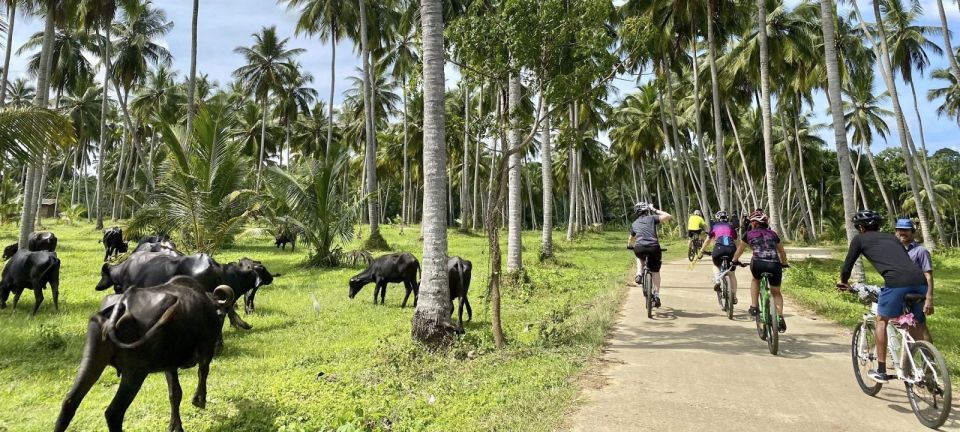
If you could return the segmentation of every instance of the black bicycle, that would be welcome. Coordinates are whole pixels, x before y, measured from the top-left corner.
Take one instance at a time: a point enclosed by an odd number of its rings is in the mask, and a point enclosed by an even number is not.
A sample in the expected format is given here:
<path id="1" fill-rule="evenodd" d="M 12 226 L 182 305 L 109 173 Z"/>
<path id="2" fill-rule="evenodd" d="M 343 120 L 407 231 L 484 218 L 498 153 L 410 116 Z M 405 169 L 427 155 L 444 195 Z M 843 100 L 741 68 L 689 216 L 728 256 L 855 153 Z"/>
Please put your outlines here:
<path id="1" fill-rule="evenodd" d="M 691 241 L 688 250 L 688 260 L 691 262 L 695 261 L 698 257 L 700 249 L 703 245 L 703 240 L 700 234 L 697 234 Z"/>
<path id="2" fill-rule="evenodd" d="M 718 302 L 723 312 L 724 311 L 729 319 L 733 319 L 733 311 L 735 303 L 735 298 L 730 283 L 729 274 L 733 269 L 730 264 L 730 256 L 723 256 L 721 259 L 720 273 L 718 275 L 719 290 L 716 290 Z"/>
<path id="3" fill-rule="evenodd" d="M 636 276 L 635 282 L 641 285 L 645 299 L 645 305 L 648 318 L 653 318 L 654 299 L 660 293 L 655 291 L 652 279 L 652 274 L 649 269 L 649 256 L 645 256 L 643 260 L 643 267 L 640 274 Z M 662 253 L 667 249 L 661 249 Z"/>

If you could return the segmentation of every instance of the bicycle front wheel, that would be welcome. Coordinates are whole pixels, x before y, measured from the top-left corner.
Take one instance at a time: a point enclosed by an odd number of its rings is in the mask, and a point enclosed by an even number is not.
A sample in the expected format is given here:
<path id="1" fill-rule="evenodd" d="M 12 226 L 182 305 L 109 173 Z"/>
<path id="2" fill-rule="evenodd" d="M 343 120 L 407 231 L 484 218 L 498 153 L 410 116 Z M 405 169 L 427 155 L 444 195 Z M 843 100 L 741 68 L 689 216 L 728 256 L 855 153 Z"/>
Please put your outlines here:
<path id="1" fill-rule="evenodd" d="M 646 273 L 643 279 L 643 283 L 645 296 L 645 300 L 648 318 L 654 317 L 652 313 L 654 301 L 654 295 L 652 281 L 652 275 Z"/>
<path id="2" fill-rule="evenodd" d="M 698 241 L 694 240 L 693 241 L 692 240 L 688 249 L 688 261 L 693 262 L 696 258 L 698 247 L 697 242 Z"/>
<path id="3" fill-rule="evenodd" d="M 767 313 L 768 325 L 766 326 L 767 340 L 769 352 L 774 355 L 778 355 L 779 343 L 779 316 L 775 304 L 773 296 L 767 296 Z"/>
<path id="4" fill-rule="evenodd" d="M 729 282 L 729 277 L 725 276 L 722 282 L 722 292 L 724 296 L 724 300 L 725 308 L 728 319 L 733 319 L 734 301 L 734 295 Z"/>
<path id="5" fill-rule="evenodd" d="M 851 355 L 855 377 L 860 388 L 867 395 L 872 396 L 876 395 L 882 388 L 882 384 L 875 382 L 868 377 L 868 370 L 877 368 L 876 341 L 875 332 L 872 324 L 865 324 L 862 322 L 858 324 L 853 333 L 851 345 Z"/>
<path id="6" fill-rule="evenodd" d="M 944 357 L 934 345 L 925 341 L 917 341 L 910 347 L 910 353 L 915 369 L 911 374 L 914 379 L 919 381 L 912 384 L 908 381 L 906 387 L 911 406 L 919 421 L 925 426 L 935 429 L 943 425 L 949 416 L 952 402 L 951 385 L 949 374 Z"/>

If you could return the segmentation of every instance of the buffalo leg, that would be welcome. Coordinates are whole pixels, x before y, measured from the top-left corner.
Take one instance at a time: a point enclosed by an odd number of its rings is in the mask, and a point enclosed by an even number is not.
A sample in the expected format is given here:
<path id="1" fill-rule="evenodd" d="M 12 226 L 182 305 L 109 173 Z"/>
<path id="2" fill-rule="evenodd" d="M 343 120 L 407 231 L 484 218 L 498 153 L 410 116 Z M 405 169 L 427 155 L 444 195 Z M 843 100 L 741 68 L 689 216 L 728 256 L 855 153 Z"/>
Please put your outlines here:
<path id="1" fill-rule="evenodd" d="M 255 297 L 257 293 L 258 287 L 256 287 L 244 294 L 245 296 L 245 313 L 255 313 Z"/>
<path id="2" fill-rule="evenodd" d="M 466 306 L 467 311 L 468 315 L 468 322 L 472 321 L 472 309 L 468 298 L 466 294 L 464 294 L 463 297 L 463 302 Z"/>
<path id="3" fill-rule="evenodd" d="M 122 424 L 125 413 L 136 396 L 140 389 L 147 374 L 140 371 L 124 371 L 121 375 L 121 381 L 116 394 L 105 412 L 106 421 L 110 432 L 122 432 Z"/>
<path id="4" fill-rule="evenodd" d="M 180 405 L 182 398 L 182 389 L 179 381 L 177 369 L 173 369 L 166 372 L 166 376 L 168 387 L 168 393 L 171 406 L 171 416 L 169 426 L 168 428 L 169 432 L 183 432 L 182 422 L 180 415 Z"/>
<path id="5" fill-rule="evenodd" d="M 385 305 L 385 298 L 387 290 L 388 283 L 383 281 L 380 293 L 380 303 L 381 305 Z"/>
<path id="6" fill-rule="evenodd" d="M 56 432 L 62 432 L 66 430 L 73 418 L 82 400 L 99 378 L 107 365 L 111 354 L 111 349 L 109 345 L 101 341 L 102 329 L 99 321 L 91 319 L 88 325 L 87 339 L 84 352 L 75 382 L 62 403 L 61 411 L 58 416 L 54 430 Z"/>
<path id="7" fill-rule="evenodd" d="M 19 302 L 20 297 L 23 291 L 22 292 L 22 289 L 15 292 L 13 302 L 13 309 L 15 310 Z"/>
<path id="8" fill-rule="evenodd" d="M 200 362 L 198 366 L 198 383 L 196 391 L 192 401 L 193 405 L 201 409 L 205 409 L 206 403 L 207 379 L 209 372 L 209 366 L 211 359 L 210 357 L 204 357 Z"/>
<path id="9" fill-rule="evenodd" d="M 378 302 L 378 295 L 381 288 L 381 285 L 379 281 L 375 281 L 373 297 L 373 302 L 375 306 Z"/>
<path id="10" fill-rule="evenodd" d="M 405 295 L 401 305 L 401 308 L 405 308 L 412 291 L 412 289 L 408 283 L 408 282 L 404 281 L 405 291 Z"/>
<path id="11" fill-rule="evenodd" d="M 56 277 L 52 278 L 49 282 L 51 289 L 54 305 L 55 307 L 55 311 L 59 312 L 59 301 L 58 303 L 59 295 L 59 276 L 57 275 Z"/>
<path id="12" fill-rule="evenodd" d="M 459 324 L 461 332 L 462 332 L 464 328 L 463 325 L 463 315 L 465 300 L 465 296 L 461 296 L 460 298 L 458 310 L 458 316 Z"/>
<path id="13" fill-rule="evenodd" d="M 44 285 L 35 284 L 34 289 L 35 301 L 35 305 L 31 315 L 36 315 L 42 302 L 44 298 L 42 289 Z"/>
<path id="14" fill-rule="evenodd" d="M 249 330 L 253 327 L 240 318 L 236 311 L 235 305 L 231 305 L 227 310 L 227 312 L 230 322 L 233 327 L 240 328 L 245 330 Z"/>

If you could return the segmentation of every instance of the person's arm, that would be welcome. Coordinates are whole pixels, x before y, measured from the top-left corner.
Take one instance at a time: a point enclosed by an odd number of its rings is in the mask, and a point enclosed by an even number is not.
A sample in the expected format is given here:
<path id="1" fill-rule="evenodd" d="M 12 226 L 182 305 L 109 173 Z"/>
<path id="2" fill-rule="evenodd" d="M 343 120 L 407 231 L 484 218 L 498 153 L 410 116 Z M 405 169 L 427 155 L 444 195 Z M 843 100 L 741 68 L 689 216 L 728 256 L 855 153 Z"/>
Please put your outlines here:
<path id="1" fill-rule="evenodd" d="M 841 268 L 840 277 L 840 282 L 843 284 L 848 284 L 854 264 L 859 257 L 861 252 L 860 247 L 860 237 L 856 236 L 851 242 L 848 251 L 848 253 Z"/>
<path id="2" fill-rule="evenodd" d="M 781 265 L 783 266 L 787 266 L 789 265 L 786 252 L 782 242 L 777 242 L 776 246 L 777 250 L 780 260 Z"/>
<path id="3" fill-rule="evenodd" d="M 739 262 L 739 258 L 744 252 L 747 245 L 747 243 L 743 241 L 739 241 L 738 244 L 737 249 L 732 259 L 732 262 Z"/>
<path id="4" fill-rule="evenodd" d="M 631 232 L 628 237 L 627 249 L 633 249 L 633 247 L 635 243 L 635 233 Z"/>
<path id="5" fill-rule="evenodd" d="M 652 208 L 652 209 L 654 213 L 658 218 L 659 222 L 664 222 L 670 220 L 673 216 L 668 213 L 663 211 L 655 208 Z"/>
<path id="6" fill-rule="evenodd" d="M 923 250 L 921 255 L 922 257 L 922 262 L 921 269 L 923 270 L 927 283 L 928 288 L 924 306 L 924 313 L 931 316 L 934 312 L 934 282 L 932 270 L 932 258 L 928 250 Z"/>

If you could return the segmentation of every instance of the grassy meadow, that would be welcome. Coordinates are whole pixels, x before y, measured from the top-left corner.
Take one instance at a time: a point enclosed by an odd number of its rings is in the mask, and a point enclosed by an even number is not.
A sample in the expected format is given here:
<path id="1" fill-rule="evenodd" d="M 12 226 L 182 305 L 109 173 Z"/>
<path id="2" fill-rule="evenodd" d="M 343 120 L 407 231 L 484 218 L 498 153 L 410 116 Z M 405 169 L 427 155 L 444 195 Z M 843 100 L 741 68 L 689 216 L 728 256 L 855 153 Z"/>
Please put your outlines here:
<path id="1" fill-rule="evenodd" d="M 623 249 L 624 236 L 622 232 L 589 233 L 576 242 L 566 243 L 558 231 L 556 259 L 538 263 L 539 232 L 524 233 L 526 267 L 532 283 L 504 288 L 503 318 L 509 347 L 500 351 L 493 349 L 485 290 L 488 268 L 485 236 L 450 231 L 449 252 L 474 261 L 471 293 L 475 317 L 454 347 L 443 353 L 430 353 L 414 345 L 409 336 L 412 308 L 400 309 L 403 287 L 390 284 L 386 306 L 373 306 L 371 284 L 352 301 L 347 298 L 347 279 L 359 269 L 311 269 L 300 266 L 308 251 L 284 252 L 274 248 L 270 237 L 241 236 L 233 247 L 215 255 L 222 264 L 245 256 L 263 261 L 270 271 L 284 274 L 258 293 L 256 314 L 245 317 L 255 328 L 243 332 L 225 325 L 225 351 L 212 363 L 206 411 L 189 405 L 196 383 L 196 368 L 180 371 L 184 395 L 182 413 L 185 429 L 192 431 L 443 430 L 553 430 L 578 393 L 576 377 L 599 348 L 622 299 L 633 255 Z M 104 255 L 99 233 L 87 224 L 68 226 L 52 223 L 47 226 L 59 236 L 58 254 L 61 259 L 61 312 L 55 315 L 49 293 L 36 318 L 28 316 L 33 304 L 33 293 L 25 292 L 17 311 L 0 311 L 0 431 L 49 431 L 78 368 L 87 320 L 105 294 L 94 290 Z M 150 376 L 126 415 L 126 431 L 164 431 L 169 417 L 166 383 L 161 373 Z M 120 381 L 109 367 L 81 405 L 70 430 L 104 430 L 103 414 Z M 421 255 L 417 227 L 408 227 L 402 236 L 396 226 L 384 226 L 384 234 L 393 249 Z M 14 241 L 16 226 L 0 227 L 0 245 Z"/>

